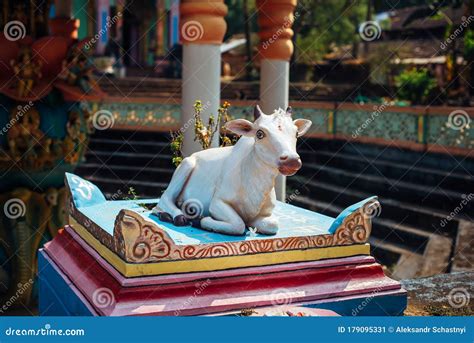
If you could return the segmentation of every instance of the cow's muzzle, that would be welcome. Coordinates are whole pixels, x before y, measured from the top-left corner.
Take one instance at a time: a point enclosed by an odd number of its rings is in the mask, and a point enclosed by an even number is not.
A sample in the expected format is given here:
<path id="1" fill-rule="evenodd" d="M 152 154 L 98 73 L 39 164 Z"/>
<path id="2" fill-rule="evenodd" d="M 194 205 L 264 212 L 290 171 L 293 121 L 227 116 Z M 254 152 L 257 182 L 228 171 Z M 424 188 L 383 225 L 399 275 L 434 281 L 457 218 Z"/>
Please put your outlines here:
<path id="1" fill-rule="evenodd" d="M 280 158 L 279 171 L 282 175 L 289 176 L 293 175 L 301 168 L 302 164 L 301 160 L 298 155 L 298 157 L 291 158 L 283 157 L 285 158 Z"/>

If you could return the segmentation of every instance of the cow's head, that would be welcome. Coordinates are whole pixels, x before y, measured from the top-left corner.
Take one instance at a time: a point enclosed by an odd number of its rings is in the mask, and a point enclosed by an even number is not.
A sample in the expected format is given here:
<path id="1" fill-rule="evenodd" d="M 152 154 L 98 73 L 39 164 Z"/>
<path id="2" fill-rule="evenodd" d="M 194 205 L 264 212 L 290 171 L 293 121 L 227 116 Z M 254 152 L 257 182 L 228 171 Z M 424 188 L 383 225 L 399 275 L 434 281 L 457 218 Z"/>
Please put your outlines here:
<path id="1" fill-rule="evenodd" d="M 257 104 L 254 111 L 254 115 L 255 119 L 254 123 L 244 119 L 238 119 L 230 121 L 226 123 L 226 128 L 236 134 L 248 137 L 254 137 L 255 141 L 255 151 L 258 157 L 266 164 L 273 168 L 277 168 L 281 174 L 289 176 L 294 174 L 300 169 L 302 164 L 299 156 L 296 151 L 296 146 L 297 138 L 306 133 L 312 124 L 311 120 L 301 119 L 292 120 L 292 107 L 288 107 L 286 111 L 279 109 L 270 115 L 264 114 Z"/>

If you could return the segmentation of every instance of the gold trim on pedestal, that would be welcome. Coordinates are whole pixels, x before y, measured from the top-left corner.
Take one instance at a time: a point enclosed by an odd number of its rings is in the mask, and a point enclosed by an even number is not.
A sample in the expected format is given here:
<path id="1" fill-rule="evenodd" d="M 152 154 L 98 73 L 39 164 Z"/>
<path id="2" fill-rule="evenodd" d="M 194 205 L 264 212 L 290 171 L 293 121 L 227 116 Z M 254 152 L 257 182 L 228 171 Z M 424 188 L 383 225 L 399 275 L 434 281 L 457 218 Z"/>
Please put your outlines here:
<path id="1" fill-rule="evenodd" d="M 322 248 L 302 249 L 243 255 L 236 256 L 208 257 L 203 257 L 198 259 L 165 261 L 150 263 L 129 263 L 125 261 L 116 253 L 105 246 L 98 240 L 83 226 L 77 223 L 74 218 L 70 217 L 70 225 L 80 237 L 111 265 L 125 277 L 150 276 L 194 272 L 216 271 L 237 268 L 262 266 L 286 263 L 314 261 L 325 259 L 341 258 L 359 255 L 370 255 L 370 245 L 366 243 L 347 246 L 337 246 Z"/>

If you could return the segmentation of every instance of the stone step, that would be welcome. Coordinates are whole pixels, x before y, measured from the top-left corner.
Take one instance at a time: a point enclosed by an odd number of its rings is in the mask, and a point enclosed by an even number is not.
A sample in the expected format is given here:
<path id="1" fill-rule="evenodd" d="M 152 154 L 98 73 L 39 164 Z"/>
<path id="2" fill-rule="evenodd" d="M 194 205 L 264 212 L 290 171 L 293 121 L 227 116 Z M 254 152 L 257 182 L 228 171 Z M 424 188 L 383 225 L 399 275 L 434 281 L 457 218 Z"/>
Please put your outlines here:
<path id="1" fill-rule="evenodd" d="M 381 218 L 393 220 L 398 222 L 402 221 L 406 225 L 418 228 L 429 233 L 435 232 L 439 234 L 451 237 L 456 236 L 458 221 L 456 220 L 448 221 L 443 227 L 441 224 L 442 220 L 446 218 L 447 213 L 427 207 L 422 207 L 386 197 L 378 197 L 381 204 Z M 306 196 L 319 202 L 323 202 L 343 208 L 369 197 L 375 194 L 338 186 L 315 180 L 309 180 L 300 176 L 288 177 L 288 196 L 297 191 L 301 195 Z"/>
<path id="2" fill-rule="evenodd" d="M 86 176 L 85 178 L 99 187 L 103 193 L 108 195 L 109 199 L 120 200 L 134 198 L 128 194 L 131 187 L 133 188 L 140 199 L 159 198 L 168 185 L 167 183 L 147 181 L 148 182 L 138 181 L 123 181 L 116 179 L 111 179 L 94 176 Z"/>
<path id="3" fill-rule="evenodd" d="M 299 175 L 304 176 L 310 180 L 316 180 L 369 193 L 376 194 L 380 196 L 408 202 L 420 206 L 425 206 L 438 209 L 449 212 L 458 206 L 462 202 L 466 195 L 462 193 L 438 187 L 431 187 L 387 178 L 373 175 L 367 175 L 359 173 L 355 173 L 313 163 L 306 163 L 304 169 L 300 170 Z M 463 208 L 463 213 L 467 214 L 474 210 L 474 205 L 468 202 Z"/>
<path id="4" fill-rule="evenodd" d="M 104 78 L 100 80 L 100 86 L 107 94 L 115 96 L 131 96 L 135 97 L 138 95 L 142 97 L 164 97 L 163 94 L 168 93 L 174 98 L 179 98 L 181 95 L 181 80 L 171 79 L 161 79 L 150 77 L 128 77 L 126 78 L 114 79 Z M 341 101 L 346 100 L 353 92 L 355 85 L 349 85 L 339 84 L 335 86 L 327 84 L 301 83 L 291 83 L 289 94 L 291 100 L 302 101 Z M 229 100 L 236 99 L 243 99 L 256 100 L 259 96 L 259 86 L 258 82 L 245 82 L 237 81 L 227 82 L 223 81 L 221 84 L 221 98 Z"/>
<path id="5" fill-rule="evenodd" d="M 314 163 L 345 170 L 355 173 L 360 173 L 378 176 L 421 185 L 433 186 L 460 192 L 464 192 L 468 189 L 474 189 L 474 178 L 469 175 L 451 172 L 435 170 L 422 167 L 418 167 L 407 164 L 371 158 L 350 155 L 345 153 L 320 150 L 315 153 L 308 150 L 304 150 L 300 152 L 304 167 L 308 163 Z"/>
<path id="6" fill-rule="evenodd" d="M 118 140 L 124 143 L 141 142 L 163 142 L 168 143 L 171 141 L 169 133 L 159 132 L 145 131 L 125 130 L 121 130 L 109 129 L 107 130 L 96 130 L 90 139 L 107 139 Z"/>
<path id="7" fill-rule="evenodd" d="M 380 241 L 387 242 L 411 252 L 422 254 L 431 234 L 425 231 L 389 220 L 381 218 L 373 218 L 373 226 L 371 236 L 380 240 Z M 295 204 L 313 211 L 319 212 L 332 217 L 336 217 L 344 209 L 331 204 L 313 200 L 307 197 L 296 197 Z"/>
<path id="8" fill-rule="evenodd" d="M 424 151 L 417 151 L 395 147 L 375 145 L 376 144 L 366 144 L 340 140 L 312 139 L 303 139 L 298 142 L 299 147 L 298 151 L 307 150 L 314 153 L 321 151 L 331 151 L 335 153 L 342 153 L 353 156 L 362 160 L 371 159 L 401 163 L 414 167 L 420 167 L 450 172 L 454 172 L 459 174 L 470 175 L 474 174 L 474 158 L 469 158 L 461 156 L 454 156 L 449 154 L 433 153 L 428 153 Z"/>
<path id="9" fill-rule="evenodd" d="M 113 165 L 136 166 L 142 168 L 154 167 L 159 168 L 167 168 L 171 169 L 173 168 L 171 155 L 162 154 L 144 153 L 119 152 L 99 151 L 93 151 L 89 150 L 85 156 L 85 163 L 103 165 Z"/>
<path id="10" fill-rule="evenodd" d="M 85 163 L 78 168 L 76 172 L 79 176 L 87 178 L 95 176 L 103 179 L 121 181 L 125 183 L 133 181 L 146 182 L 150 181 L 152 182 L 167 183 L 171 180 L 173 169 L 169 168 L 165 168 L 147 167 L 145 168 L 137 166 L 115 165 L 106 164 L 108 165 L 90 163 Z"/>
<path id="11" fill-rule="evenodd" d="M 131 140 L 129 141 L 116 139 L 102 138 L 91 138 L 89 144 L 89 150 L 94 151 L 109 152 L 113 153 L 118 152 L 145 153 L 162 153 L 168 155 L 170 154 L 170 142 L 154 141 L 143 141 Z"/>

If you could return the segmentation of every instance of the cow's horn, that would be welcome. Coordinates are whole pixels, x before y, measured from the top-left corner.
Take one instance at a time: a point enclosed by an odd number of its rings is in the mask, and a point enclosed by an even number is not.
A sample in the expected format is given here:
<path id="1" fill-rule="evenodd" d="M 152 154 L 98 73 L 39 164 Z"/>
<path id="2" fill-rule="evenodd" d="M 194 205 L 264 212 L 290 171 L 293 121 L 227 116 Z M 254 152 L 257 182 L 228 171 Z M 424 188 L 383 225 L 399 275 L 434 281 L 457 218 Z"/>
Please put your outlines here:
<path id="1" fill-rule="evenodd" d="M 293 111 L 291 106 L 288 106 L 286 110 L 286 113 L 291 116 Z"/>
<path id="2" fill-rule="evenodd" d="M 258 104 L 257 104 L 254 109 L 254 120 L 257 120 L 263 113 Z"/>

